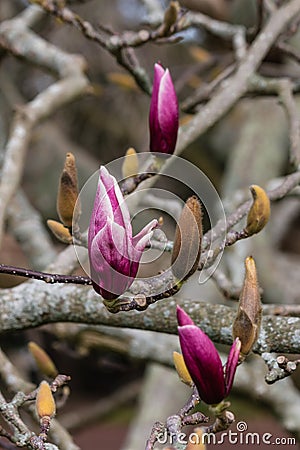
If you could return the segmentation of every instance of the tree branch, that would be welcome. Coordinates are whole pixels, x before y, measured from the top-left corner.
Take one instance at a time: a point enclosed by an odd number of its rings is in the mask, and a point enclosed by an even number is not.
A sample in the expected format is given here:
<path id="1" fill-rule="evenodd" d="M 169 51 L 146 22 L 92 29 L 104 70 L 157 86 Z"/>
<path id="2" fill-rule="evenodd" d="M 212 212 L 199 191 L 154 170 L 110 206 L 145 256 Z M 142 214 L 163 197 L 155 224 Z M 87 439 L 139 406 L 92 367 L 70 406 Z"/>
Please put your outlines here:
<path id="1" fill-rule="evenodd" d="M 36 11 L 36 7 L 31 7 L 13 19 L 3 22 L 0 26 L 0 45 L 17 56 L 25 59 L 33 64 L 41 66 L 46 70 L 56 74 L 61 79 L 51 85 L 24 106 L 18 108 L 14 118 L 6 148 L 0 183 L 0 244 L 2 240 L 4 221 L 8 207 L 18 187 L 22 174 L 25 157 L 32 130 L 35 125 L 50 115 L 60 107 L 66 104 L 87 91 L 88 81 L 83 72 L 86 65 L 83 57 L 76 55 L 71 55 L 48 43 L 27 28 L 32 23 L 29 19 L 31 11 Z"/>
<path id="2" fill-rule="evenodd" d="M 43 324 L 59 322 L 72 322 L 133 328 L 163 332 L 174 334 L 177 333 L 177 324 L 175 310 L 176 303 L 180 304 L 192 318 L 214 341 L 228 345 L 232 344 L 231 326 L 236 314 L 234 309 L 223 305 L 213 305 L 191 300 L 175 300 L 171 298 L 156 304 L 149 308 L 142 314 L 136 311 L 113 314 L 109 313 L 102 302 L 101 298 L 92 289 L 83 286 L 67 285 L 60 286 L 43 284 L 37 281 L 30 281 L 15 288 L 0 292 L 0 333 L 36 327 Z M 260 338 L 255 348 L 256 352 L 300 353 L 300 317 L 263 316 Z"/>

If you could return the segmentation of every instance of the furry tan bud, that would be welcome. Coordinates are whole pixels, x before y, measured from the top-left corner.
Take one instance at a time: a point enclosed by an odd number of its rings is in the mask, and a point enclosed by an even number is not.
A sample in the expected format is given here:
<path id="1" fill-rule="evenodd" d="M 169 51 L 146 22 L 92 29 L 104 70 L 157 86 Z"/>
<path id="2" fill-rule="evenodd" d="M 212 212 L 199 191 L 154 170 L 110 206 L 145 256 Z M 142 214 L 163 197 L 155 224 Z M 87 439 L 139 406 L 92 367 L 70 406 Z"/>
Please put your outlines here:
<path id="1" fill-rule="evenodd" d="M 122 173 L 124 178 L 131 177 L 133 177 L 137 175 L 139 168 L 139 163 L 138 158 L 136 152 L 134 148 L 129 148 L 126 152 L 125 157 L 122 168 Z"/>
<path id="2" fill-rule="evenodd" d="M 172 265 L 172 271 L 178 280 L 183 281 L 193 274 L 197 269 L 200 257 L 202 237 L 202 215 L 200 202 L 195 196 L 191 196 L 186 202 L 176 227 L 173 250 L 171 259 Z"/>
<path id="3" fill-rule="evenodd" d="M 53 395 L 49 385 L 46 381 L 42 381 L 39 386 L 37 393 L 36 402 L 36 408 L 38 416 L 41 418 L 46 416 L 50 418 L 54 416 L 56 411 L 56 407 Z"/>
<path id="4" fill-rule="evenodd" d="M 64 168 L 61 175 L 59 184 L 57 200 L 57 211 L 60 219 L 65 226 L 71 228 L 73 220 L 73 214 L 75 213 L 74 221 L 80 213 L 80 208 L 78 204 L 76 204 L 78 197 L 78 185 L 76 164 L 74 155 L 71 153 L 67 153 Z M 76 206 L 76 213 L 75 210 L 75 204 Z"/>
<path id="5" fill-rule="evenodd" d="M 253 202 L 248 214 L 247 220 L 247 224 L 245 230 L 249 236 L 250 236 L 259 232 L 264 228 L 268 221 L 270 216 L 270 201 L 264 189 L 257 185 L 253 185 L 249 187 L 253 198 Z"/>
<path id="6" fill-rule="evenodd" d="M 163 25 L 163 29 L 164 33 L 167 33 L 174 24 L 176 23 L 178 15 L 180 8 L 179 3 L 176 1 L 171 1 L 168 7 L 165 12 L 164 16 Z"/>
<path id="7" fill-rule="evenodd" d="M 262 314 L 262 309 L 255 262 L 253 258 L 250 256 L 245 259 L 245 267 L 246 271 L 243 285 L 239 301 L 237 315 L 233 324 L 233 336 L 234 338 L 238 337 L 241 342 L 241 354 L 243 358 L 249 353 L 257 340 L 259 334 Z"/>
<path id="8" fill-rule="evenodd" d="M 66 244 L 70 244 L 74 241 L 72 241 L 72 237 L 68 228 L 67 228 L 61 223 L 54 220 L 48 219 L 47 224 L 49 228 L 55 237 L 62 242 Z"/>
<path id="9" fill-rule="evenodd" d="M 182 382 L 192 387 L 193 383 L 193 382 L 187 368 L 182 355 L 174 350 L 173 355 L 173 359 L 175 367 L 176 370 L 179 377 Z"/>
<path id="10" fill-rule="evenodd" d="M 34 359 L 41 373 L 50 378 L 54 378 L 58 375 L 58 371 L 54 363 L 50 357 L 39 345 L 32 341 L 31 340 L 28 344 L 28 348 Z"/>

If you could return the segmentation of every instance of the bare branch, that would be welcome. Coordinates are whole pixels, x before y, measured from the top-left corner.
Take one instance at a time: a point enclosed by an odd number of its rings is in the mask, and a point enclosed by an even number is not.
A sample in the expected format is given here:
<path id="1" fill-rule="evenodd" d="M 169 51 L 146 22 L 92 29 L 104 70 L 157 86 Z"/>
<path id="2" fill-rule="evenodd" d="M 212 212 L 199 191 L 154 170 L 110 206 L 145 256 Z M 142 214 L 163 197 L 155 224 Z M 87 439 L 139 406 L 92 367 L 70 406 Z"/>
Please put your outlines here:
<path id="1" fill-rule="evenodd" d="M 2 239 L 4 222 L 8 207 L 18 187 L 21 177 L 27 148 L 33 127 L 39 122 L 49 116 L 60 107 L 66 104 L 87 91 L 88 81 L 83 72 L 85 68 L 85 61 L 81 56 L 68 54 L 48 43 L 27 28 L 28 17 L 31 18 L 31 8 L 12 20 L 3 22 L 0 26 L 0 45 L 14 54 L 57 74 L 61 79 L 53 84 L 36 96 L 33 100 L 17 110 L 11 129 L 9 139 L 6 146 L 0 185 L 0 243 Z"/>
<path id="2" fill-rule="evenodd" d="M 258 35 L 246 53 L 234 75 L 228 78 L 223 82 L 214 96 L 193 118 L 188 124 L 181 129 L 175 154 L 179 154 L 199 136 L 219 120 L 248 90 L 248 84 L 266 55 L 281 33 L 300 10 L 300 6 L 298 0 L 291 0 L 272 14 L 268 22 Z"/>

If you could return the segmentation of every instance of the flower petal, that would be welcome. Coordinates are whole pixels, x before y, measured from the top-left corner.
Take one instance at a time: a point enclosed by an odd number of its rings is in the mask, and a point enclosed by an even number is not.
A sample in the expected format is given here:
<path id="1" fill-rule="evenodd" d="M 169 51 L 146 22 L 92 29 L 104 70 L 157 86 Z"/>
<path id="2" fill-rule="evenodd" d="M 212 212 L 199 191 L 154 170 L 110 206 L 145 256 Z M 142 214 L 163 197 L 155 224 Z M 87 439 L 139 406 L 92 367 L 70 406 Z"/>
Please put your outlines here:
<path id="1" fill-rule="evenodd" d="M 225 369 L 225 378 L 226 396 L 229 395 L 233 383 L 234 377 L 237 367 L 240 352 L 241 346 L 241 342 L 239 338 L 236 338 L 232 346 L 231 347 L 228 357 Z"/>
<path id="2" fill-rule="evenodd" d="M 158 221 L 155 219 L 149 223 L 145 226 L 143 228 L 137 235 L 133 237 L 132 242 L 132 243 L 136 251 L 142 252 L 145 248 L 146 246 L 149 242 L 151 238 L 153 233 L 152 230 L 158 226 Z"/>
<path id="3" fill-rule="evenodd" d="M 172 79 L 170 73 L 167 68 L 161 80 L 159 89 L 158 98 L 157 108 L 158 114 L 158 121 L 162 136 L 163 136 L 165 148 L 163 148 L 160 150 L 169 153 L 173 153 L 176 145 L 179 122 L 178 113 L 178 103 L 176 94 Z"/>
<path id="4" fill-rule="evenodd" d="M 125 228 L 129 233 L 131 237 L 132 231 L 131 227 L 130 216 L 128 208 L 119 186 L 114 176 L 112 176 L 104 166 L 100 166 L 100 178 L 103 184 L 104 189 L 108 197 L 113 211 L 114 221 Z"/>
<path id="5" fill-rule="evenodd" d="M 188 370 L 196 386 L 201 399 L 208 404 L 216 404 L 223 400 L 225 396 L 225 386 L 222 363 L 218 353 L 214 345 L 207 335 L 198 327 L 194 325 L 185 325 L 178 327 L 179 338 L 183 356 Z"/>
<path id="6" fill-rule="evenodd" d="M 97 234 L 93 240 L 91 248 L 89 252 L 91 271 L 91 278 L 97 285 L 101 294 L 105 298 L 115 298 L 124 293 L 133 282 L 133 278 L 131 272 L 131 263 L 126 254 L 127 247 L 125 230 L 120 226 L 109 219 L 106 226 Z M 113 235 L 118 234 L 118 249 L 114 244 L 114 240 Z M 124 250 L 123 255 L 121 250 Z"/>
<path id="7" fill-rule="evenodd" d="M 194 325 L 194 323 L 192 319 L 190 317 L 181 307 L 177 305 L 177 319 L 179 326 L 190 325 Z"/>

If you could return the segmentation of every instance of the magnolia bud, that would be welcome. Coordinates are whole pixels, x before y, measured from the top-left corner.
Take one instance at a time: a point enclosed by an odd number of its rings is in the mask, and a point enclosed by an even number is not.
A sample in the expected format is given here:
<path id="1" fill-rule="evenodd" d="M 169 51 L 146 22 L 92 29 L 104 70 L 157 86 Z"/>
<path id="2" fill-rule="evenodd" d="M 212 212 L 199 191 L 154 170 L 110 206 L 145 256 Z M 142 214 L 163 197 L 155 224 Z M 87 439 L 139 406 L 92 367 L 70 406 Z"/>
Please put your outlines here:
<path id="1" fill-rule="evenodd" d="M 129 148 L 126 152 L 124 161 L 122 167 L 122 173 L 124 178 L 136 176 L 138 172 L 139 166 L 138 158 L 136 152 L 134 148 Z"/>
<path id="2" fill-rule="evenodd" d="M 195 196 L 191 196 L 186 202 L 176 227 L 173 250 L 171 259 L 172 263 L 172 271 L 176 278 L 182 281 L 186 279 L 194 273 L 197 269 L 200 257 L 202 236 L 202 215 L 200 202 Z"/>
<path id="3" fill-rule="evenodd" d="M 67 228 L 61 223 L 54 220 L 48 219 L 47 224 L 53 234 L 57 239 L 66 244 L 70 244 L 73 242 L 72 237 L 68 228 Z"/>
<path id="4" fill-rule="evenodd" d="M 74 155 L 71 153 L 67 153 L 64 168 L 61 175 L 59 185 L 57 200 L 57 211 L 60 219 L 65 226 L 70 228 L 72 227 L 73 217 L 74 211 L 77 218 L 80 213 L 80 208 L 77 204 L 75 213 L 75 207 L 78 197 L 78 185 L 76 164 Z M 73 219 L 76 220 L 76 217 Z"/>
<path id="5" fill-rule="evenodd" d="M 39 387 L 37 392 L 36 403 L 36 409 L 39 417 L 41 418 L 46 416 L 51 418 L 55 415 L 56 409 L 54 398 L 51 389 L 49 385 L 46 381 L 42 381 Z"/>
<path id="6" fill-rule="evenodd" d="M 237 315 L 233 324 L 233 336 L 234 338 L 238 337 L 241 342 L 241 356 L 244 357 L 250 352 L 258 337 L 261 323 L 262 309 L 260 298 L 259 286 L 257 276 L 256 268 L 254 259 L 251 256 L 246 258 L 245 263 L 245 267 L 246 271 L 243 285 L 239 300 Z"/>
<path id="7" fill-rule="evenodd" d="M 180 353 L 174 351 L 173 354 L 173 359 L 175 367 L 176 370 L 179 377 L 182 382 L 192 387 L 193 383 L 193 382 L 185 364 L 183 357 Z"/>
<path id="8" fill-rule="evenodd" d="M 168 7 L 165 12 L 164 16 L 163 25 L 163 32 L 166 33 L 169 31 L 172 26 L 176 23 L 178 15 L 180 8 L 179 3 L 176 1 L 171 1 Z"/>
<path id="9" fill-rule="evenodd" d="M 58 371 L 54 363 L 50 357 L 39 345 L 32 341 L 28 343 L 28 348 L 30 352 L 34 358 L 37 365 L 41 373 L 45 375 L 50 378 L 54 378 L 58 375 Z"/>
<path id="10" fill-rule="evenodd" d="M 246 233 L 250 236 L 257 233 L 261 231 L 267 223 L 269 219 L 270 215 L 270 201 L 265 191 L 261 187 L 253 184 L 250 188 L 251 193 L 253 197 L 253 202 L 248 214 L 247 220 L 247 224 L 245 229 Z"/>

